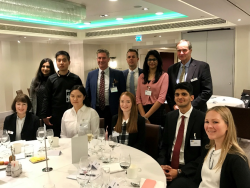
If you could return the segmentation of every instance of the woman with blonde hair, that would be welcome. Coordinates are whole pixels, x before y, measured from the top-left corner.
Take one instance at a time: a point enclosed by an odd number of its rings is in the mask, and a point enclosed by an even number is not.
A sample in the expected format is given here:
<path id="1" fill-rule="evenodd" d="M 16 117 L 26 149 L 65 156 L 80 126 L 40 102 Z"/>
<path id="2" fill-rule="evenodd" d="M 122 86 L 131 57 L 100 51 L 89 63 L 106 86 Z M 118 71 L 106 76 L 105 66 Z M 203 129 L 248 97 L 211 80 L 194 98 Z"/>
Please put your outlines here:
<path id="1" fill-rule="evenodd" d="M 114 131 L 115 131 L 119 133 L 119 137 L 118 138 L 119 142 L 138 149 L 143 151 L 144 150 L 145 138 L 145 119 L 139 115 L 138 114 L 136 102 L 135 97 L 132 93 L 128 92 L 123 92 L 120 97 L 119 102 L 119 104 L 118 115 L 113 116 L 112 121 L 112 127 L 114 127 Z"/>

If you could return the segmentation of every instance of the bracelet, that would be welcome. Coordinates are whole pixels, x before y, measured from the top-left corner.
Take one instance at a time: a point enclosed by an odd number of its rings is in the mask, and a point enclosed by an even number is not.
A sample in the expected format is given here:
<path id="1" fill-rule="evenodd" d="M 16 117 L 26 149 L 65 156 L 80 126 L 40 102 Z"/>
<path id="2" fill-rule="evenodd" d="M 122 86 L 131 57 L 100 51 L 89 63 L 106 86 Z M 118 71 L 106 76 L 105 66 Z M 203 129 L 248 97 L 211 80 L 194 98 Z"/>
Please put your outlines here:
<path id="1" fill-rule="evenodd" d="M 144 115 L 143 118 L 147 121 L 148 121 L 148 117 L 147 119 Z"/>

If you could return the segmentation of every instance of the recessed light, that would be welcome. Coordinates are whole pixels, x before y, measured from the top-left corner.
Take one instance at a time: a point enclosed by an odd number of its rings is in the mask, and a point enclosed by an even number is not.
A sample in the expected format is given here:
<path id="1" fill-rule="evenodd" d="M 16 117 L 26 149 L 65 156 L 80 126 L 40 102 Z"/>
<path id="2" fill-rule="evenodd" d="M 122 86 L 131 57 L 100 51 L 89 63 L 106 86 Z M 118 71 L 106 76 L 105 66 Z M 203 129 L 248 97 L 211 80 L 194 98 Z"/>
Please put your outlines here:
<path id="1" fill-rule="evenodd" d="M 158 36 L 161 37 L 161 35 Z"/>
<path id="2" fill-rule="evenodd" d="M 100 15 L 100 17 L 107 17 L 109 15 L 107 14 L 104 14 Z"/>
<path id="3" fill-rule="evenodd" d="M 19 40 L 16 42 L 21 43 L 21 41 Z"/>
<path id="4" fill-rule="evenodd" d="M 120 21 L 124 19 L 122 18 L 116 18 L 116 20 Z"/>
<path id="5" fill-rule="evenodd" d="M 87 25 L 91 24 L 91 22 L 84 22 L 85 25 Z"/>
<path id="6" fill-rule="evenodd" d="M 49 40 L 51 40 L 50 37 Z"/>
<path id="7" fill-rule="evenodd" d="M 142 10 L 146 11 L 149 10 L 149 9 L 145 7 L 146 8 L 142 8 Z"/>
<path id="8" fill-rule="evenodd" d="M 157 12 L 154 14 L 158 15 L 162 15 L 164 13 L 162 12 Z"/>
<path id="9" fill-rule="evenodd" d="M 26 38 L 25 36 L 24 38 Z"/>
<path id="10" fill-rule="evenodd" d="M 238 19 L 238 21 L 241 21 L 241 19 Z"/>
<path id="11" fill-rule="evenodd" d="M 116 0 L 108 0 L 111 1 L 118 1 Z"/>

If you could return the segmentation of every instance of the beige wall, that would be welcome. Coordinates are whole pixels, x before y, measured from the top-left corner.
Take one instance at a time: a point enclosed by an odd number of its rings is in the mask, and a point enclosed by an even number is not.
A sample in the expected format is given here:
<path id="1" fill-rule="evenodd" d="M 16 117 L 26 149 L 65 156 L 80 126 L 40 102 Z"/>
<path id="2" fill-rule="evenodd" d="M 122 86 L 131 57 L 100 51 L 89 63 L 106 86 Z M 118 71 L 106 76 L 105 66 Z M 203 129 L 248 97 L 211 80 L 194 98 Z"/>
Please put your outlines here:
<path id="1" fill-rule="evenodd" d="M 250 26 L 239 26 L 241 27 L 236 27 L 235 46 L 235 74 L 234 93 L 234 97 L 240 98 L 241 92 L 242 94 L 243 89 L 250 89 Z"/>

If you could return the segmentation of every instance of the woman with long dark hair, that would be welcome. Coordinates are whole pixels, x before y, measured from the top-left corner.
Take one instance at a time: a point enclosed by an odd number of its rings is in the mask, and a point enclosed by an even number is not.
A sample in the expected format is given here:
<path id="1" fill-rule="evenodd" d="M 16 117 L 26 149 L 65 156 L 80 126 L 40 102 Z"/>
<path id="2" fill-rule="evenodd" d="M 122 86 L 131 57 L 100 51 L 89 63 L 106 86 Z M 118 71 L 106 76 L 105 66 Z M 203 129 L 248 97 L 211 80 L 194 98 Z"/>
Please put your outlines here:
<path id="1" fill-rule="evenodd" d="M 145 119 L 139 115 L 138 114 L 136 102 L 135 97 L 132 93 L 128 92 L 123 92 L 120 97 L 119 101 L 118 115 L 113 116 L 112 121 L 112 127 L 114 127 L 114 130 L 119 133 L 119 142 L 123 144 L 125 144 L 143 151 L 145 146 L 144 147 L 145 141 Z"/>
<path id="2" fill-rule="evenodd" d="M 168 74 L 163 72 L 162 65 L 162 61 L 159 53 L 155 50 L 150 50 L 146 56 L 143 67 L 143 73 L 139 76 L 138 81 L 136 96 L 136 100 L 138 107 L 138 109 L 142 117 L 144 117 L 147 123 L 155 124 L 164 126 L 163 110 L 164 108 L 162 105 L 165 101 L 168 88 L 169 79 L 168 78 Z"/>
<path id="3" fill-rule="evenodd" d="M 91 130 L 93 134 L 97 133 L 99 129 L 99 116 L 97 112 L 92 108 L 90 106 L 90 102 L 87 96 L 85 88 L 81 85 L 76 85 L 71 89 L 70 96 L 70 101 L 73 107 L 70 109 L 64 112 L 61 123 L 61 138 L 71 138 L 77 135 L 78 135 L 79 128 L 80 124 L 82 121 L 87 122 L 89 130 Z"/>
<path id="4" fill-rule="evenodd" d="M 48 58 L 44 58 L 40 63 L 36 76 L 32 81 L 30 87 L 30 98 L 32 105 L 32 112 L 39 117 L 42 109 L 43 98 L 45 87 L 46 82 L 49 76 L 55 73 L 54 65 L 52 60 Z"/>

